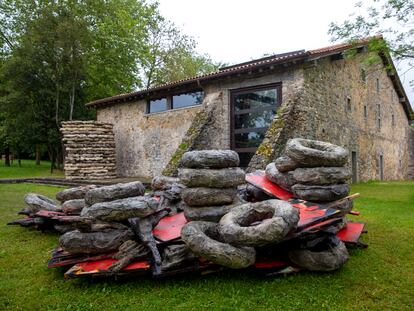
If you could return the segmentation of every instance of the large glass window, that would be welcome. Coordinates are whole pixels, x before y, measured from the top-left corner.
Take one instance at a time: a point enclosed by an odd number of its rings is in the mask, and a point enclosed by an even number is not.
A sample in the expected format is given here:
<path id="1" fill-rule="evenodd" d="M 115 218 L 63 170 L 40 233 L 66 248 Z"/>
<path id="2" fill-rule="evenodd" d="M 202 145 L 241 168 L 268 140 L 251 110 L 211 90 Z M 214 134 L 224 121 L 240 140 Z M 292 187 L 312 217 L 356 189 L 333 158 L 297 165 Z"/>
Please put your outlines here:
<path id="1" fill-rule="evenodd" d="M 281 84 L 273 85 L 256 87 L 234 91 L 232 93 L 232 149 L 239 153 L 240 161 L 240 167 L 247 167 L 257 148 L 261 143 L 269 126 L 276 114 L 277 110 L 281 103 Z"/>
<path id="2" fill-rule="evenodd" d="M 165 98 L 159 98 L 161 99 L 156 99 L 150 100 L 148 108 L 148 113 L 152 113 L 159 112 L 167 110 L 167 99 Z"/>
<path id="3" fill-rule="evenodd" d="M 198 91 L 196 92 L 187 93 L 176 95 L 175 94 L 172 98 L 172 109 L 182 108 L 202 104 L 203 98 L 203 93 L 202 91 Z"/>

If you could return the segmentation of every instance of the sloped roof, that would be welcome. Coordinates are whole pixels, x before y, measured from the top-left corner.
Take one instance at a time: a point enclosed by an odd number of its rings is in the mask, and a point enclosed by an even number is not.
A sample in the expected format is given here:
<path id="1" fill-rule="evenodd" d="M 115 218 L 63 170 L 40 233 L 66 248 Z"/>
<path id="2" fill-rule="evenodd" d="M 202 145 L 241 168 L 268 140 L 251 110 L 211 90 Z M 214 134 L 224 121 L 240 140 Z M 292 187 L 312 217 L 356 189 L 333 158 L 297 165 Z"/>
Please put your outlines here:
<path id="1" fill-rule="evenodd" d="M 312 60 L 316 58 L 324 57 L 339 53 L 351 48 L 356 48 L 366 46 L 369 41 L 373 39 L 382 39 L 382 36 L 374 36 L 351 43 L 343 43 L 307 51 L 301 50 L 280 54 L 270 56 L 221 68 L 217 71 L 188 78 L 172 82 L 146 89 L 129 93 L 121 94 L 93 101 L 86 104 L 87 106 L 96 107 L 117 104 L 117 103 L 128 102 L 144 98 L 149 96 L 155 92 L 166 91 L 177 87 L 194 84 L 198 85 L 203 82 L 210 80 L 250 72 L 262 68 L 272 68 L 279 65 L 286 64 L 295 64 L 300 62 L 304 62 Z M 405 110 L 408 116 L 413 112 L 407 96 L 400 80 L 397 74 L 392 74 L 390 77 L 400 97 Z M 388 55 L 381 55 L 383 61 L 388 65 L 394 66 L 391 59 Z"/>

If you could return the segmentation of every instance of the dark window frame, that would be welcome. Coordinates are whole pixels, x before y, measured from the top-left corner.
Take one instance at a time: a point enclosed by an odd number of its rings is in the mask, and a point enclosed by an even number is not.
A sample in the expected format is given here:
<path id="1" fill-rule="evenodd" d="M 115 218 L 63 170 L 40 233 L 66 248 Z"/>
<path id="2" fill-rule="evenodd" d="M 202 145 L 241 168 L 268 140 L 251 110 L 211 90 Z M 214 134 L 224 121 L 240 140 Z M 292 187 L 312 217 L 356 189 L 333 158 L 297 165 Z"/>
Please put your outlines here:
<path id="1" fill-rule="evenodd" d="M 147 100 L 146 114 L 150 114 L 161 113 L 170 110 L 169 105 L 169 101 L 167 96 L 162 96 L 160 97 L 156 97 L 147 99 Z M 151 101 L 154 101 L 163 99 L 165 98 L 166 100 L 166 109 L 161 111 L 151 112 L 150 109 L 151 105 Z"/>
<path id="2" fill-rule="evenodd" d="M 230 148 L 235 151 L 239 153 L 255 153 L 258 147 L 240 148 L 235 148 L 235 134 L 255 132 L 267 132 L 268 127 L 262 127 L 242 129 L 235 129 L 235 123 L 234 116 L 240 114 L 255 112 L 259 112 L 272 109 L 271 105 L 264 107 L 245 109 L 239 111 L 235 111 L 234 102 L 235 96 L 247 93 L 254 91 L 269 90 L 275 89 L 277 93 L 277 98 L 276 107 L 277 109 L 281 106 L 282 102 L 282 81 L 277 83 L 273 83 L 253 86 L 234 89 L 230 90 Z"/>
<path id="3" fill-rule="evenodd" d="M 202 92 L 203 98 L 202 102 L 204 99 L 204 90 L 200 88 L 196 89 L 194 89 L 187 91 L 177 92 L 161 96 L 147 98 L 146 109 L 146 113 L 147 115 L 165 112 L 173 110 L 189 108 L 202 105 L 202 103 L 184 107 L 177 108 L 173 108 L 173 97 L 176 96 L 184 94 L 192 93 L 197 92 Z M 150 107 L 151 101 L 156 100 L 162 99 L 165 98 L 167 102 L 167 109 L 162 111 L 154 112 L 150 112 Z"/>
<path id="4" fill-rule="evenodd" d="M 202 104 L 202 101 L 201 102 L 200 104 L 194 104 L 189 106 L 174 108 L 174 99 L 172 99 L 176 96 L 178 96 L 191 93 L 201 92 L 202 94 L 202 100 L 204 99 L 204 91 L 200 89 L 196 90 L 193 90 L 185 92 L 182 92 L 170 95 L 171 99 L 171 110 L 178 109 L 182 109 L 191 107 L 198 106 Z"/>

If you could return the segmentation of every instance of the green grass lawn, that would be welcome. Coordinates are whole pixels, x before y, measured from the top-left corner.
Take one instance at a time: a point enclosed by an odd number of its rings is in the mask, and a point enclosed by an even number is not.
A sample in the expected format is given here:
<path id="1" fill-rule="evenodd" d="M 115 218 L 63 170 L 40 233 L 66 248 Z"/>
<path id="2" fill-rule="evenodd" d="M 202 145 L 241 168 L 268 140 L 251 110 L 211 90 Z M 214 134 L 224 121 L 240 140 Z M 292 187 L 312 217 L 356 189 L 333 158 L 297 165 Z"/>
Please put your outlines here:
<path id="1" fill-rule="evenodd" d="M 356 209 L 362 213 L 357 219 L 368 223 L 367 228 L 369 233 L 362 238 L 369 244 L 368 250 L 353 249 L 348 263 L 336 273 L 314 273 L 306 272 L 284 277 L 261 278 L 254 275 L 236 271 L 204 276 L 187 275 L 172 279 L 155 281 L 148 278 L 125 281 L 111 281 L 63 280 L 63 271 L 47 269 L 46 265 L 50 252 L 56 246 L 58 235 L 46 234 L 23 228 L 4 225 L 9 221 L 16 218 L 16 213 L 23 205 L 22 196 L 27 192 L 36 192 L 52 196 L 61 188 L 55 187 L 23 184 L 13 185 L 0 185 L 0 309 L 23 310 L 198 310 L 395 310 L 414 310 L 414 182 L 377 182 L 352 186 L 353 192 L 360 192 L 363 197 L 356 201 Z"/>
<path id="2" fill-rule="evenodd" d="M 21 160 L 21 167 L 18 166 L 18 161 L 14 160 L 12 165 L 9 167 L 4 166 L 4 161 L 0 162 L 0 178 L 17 178 L 40 177 L 64 177 L 63 171 L 54 170 L 53 174 L 50 173 L 50 161 L 41 161 L 41 165 L 35 165 L 35 160 Z"/>

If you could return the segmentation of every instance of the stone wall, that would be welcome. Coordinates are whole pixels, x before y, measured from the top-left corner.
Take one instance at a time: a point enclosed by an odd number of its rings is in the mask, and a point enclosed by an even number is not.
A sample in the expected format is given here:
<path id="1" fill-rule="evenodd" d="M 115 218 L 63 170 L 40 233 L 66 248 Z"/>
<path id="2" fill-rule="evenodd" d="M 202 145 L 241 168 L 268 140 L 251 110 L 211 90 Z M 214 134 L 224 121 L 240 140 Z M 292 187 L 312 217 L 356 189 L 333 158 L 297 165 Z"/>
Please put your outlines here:
<path id="1" fill-rule="evenodd" d="M 391 81 L 382 66 L 366 68 L 366 82 L 361 79 L 362 54 L 354 58 L 348 59 L 333 60 L 326 58 L 304 65 L 304 86 L 298 88 L 293 101 L 285 100 L 283 104 L 290 113 L 282 115 L 275 119 L 270 129 L 275 129 L 274 133 L 267 133 L 266 138 L 258 150 L 251 164 L 251 168 L 264 168 L 264 164 L 277 157 L 283 149 L 287 138 L 300 137 L 326 141 L 346 147 L 350 152 L 356 152 L 357 158 L 357 175 L 358 181 L 363 181 L 380 179 L 379 163 L 381 155 L 384 159 L 384 180 L 395 180 L 408 178 L 409 167 L 414 162 L 410 155 L 409 136 L 411 131 L 408 125 L 408 119 L 395 91 Z M 348 165 L 351 166 L 351 155 Z"/>
<path id="2" fill-rule="evenodd" d="M 410 160 L 407 171 L 407 179 L 414 179 L 414 128 L 411 128 L 409 132 L 409 152 Z"/>
<path id="3" fill-rule="evenodd" d="M 194 117 L 202 107 L 196 106 L 188 108 L 176 109 L 157 113 L 147 114 L 146 109 L 147 104 L 145 100 L 142 101 L 118 104 L 99 109 L 97 110 L 97 120 L 112 123 L 115 136 L 116 147 L 117 174 L 122 177 L 144 177 L 146 178 L 160 175 L 175 151 L 179 146 L 182 140 L 190 126 Z"/>
<path id="4" fill-rule="evenodd" d="M 62 122 L 62 126 L 60 130 L 62 134 L 66 153 L 64 168 L 66 178 L 71 180 L 94 179 L 99 179 L 116 178 L 115 142 L 112 124 L 108 123 L 92 121 L 69 121 L 67 122 Z"/>
<path id="5" fill-rule="evenodd" d="M 275 70 L 271 73 L 242 76 L 235 78 L 228 78 L 202 85 L 205 97 L 202 105 L 186 108 L 169 110 L 157 113 L 146 114 L 147 102 L 143 100 L 135 102 L 117 104 L 97 109 L 97 120 L 113 123 L 117 148 L 116 152 L 117 166 L 117 172 L 119 176 L 148 178 L 162 174 L 174 174 L 183 153 L 188 150 L 213 149 L 230 149 L 230 91 L 234 89 L 282 82 L 282 96 L 288 96 L 296 85 L 294 80 L 298 78 L 295 70 Z M 207 114 L 206 106 L 210 107 Z"/>
<path id="6" fill-rule="evenodd" d="M 366 82 L 361 80 L 362 55 L 358 55 L 354 58 L 334 60 L 328 57 L 292 67 L 254 74 L 243 74 L 238 77 L 220 79 L 202 85 L 206 99 L 201 106 L 166 111 L 154 114 L 146 114 L 146 101 L 119 104 L 98 109 L 98 120 L 113 123 L 117 148 L 118 175 L 123 176 L 151 177 L 162 173 L 174 174 L 183 152 L 196 149 L 230 149 L 230 92 L 236 89 L 282 82 L 282 104 L 263 141 L 252 160 L 248 170 L 262 169 L 281 154 L 288 139 L 295 137 L 324 140 L 346 147 L 357 155 L 358 181 L 364 181 L 379 178 L 379 159 L 382 155 L 384 162 L 384 179 L 390 180 L 408 178 L 410 169 L 414 173 L 414 155 L 410 158 L 410 152 L 414 153 L 409 143 L 410 131 L 407 117 L 390 80 L 383 68 L 369 67 L 366 71 Z M 212 107 L 206 111 L 207 102 Z M 380 117 L 381 127 L 377 124 Z M 379 87 L 377 93 L 377 78 Z"/>

